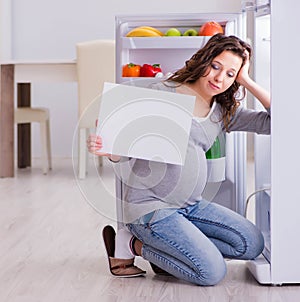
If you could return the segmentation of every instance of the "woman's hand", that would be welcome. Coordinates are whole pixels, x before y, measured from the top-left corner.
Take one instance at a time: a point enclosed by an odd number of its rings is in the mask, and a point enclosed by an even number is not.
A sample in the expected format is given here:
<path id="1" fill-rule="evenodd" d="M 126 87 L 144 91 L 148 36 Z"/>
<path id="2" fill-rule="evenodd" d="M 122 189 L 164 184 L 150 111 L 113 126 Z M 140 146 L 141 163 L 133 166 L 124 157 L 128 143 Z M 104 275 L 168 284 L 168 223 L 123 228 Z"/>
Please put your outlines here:
<path id="1" fill-rule="evenodd" d="M 249 73 L 249 69 L 250 63 L 249 58 L 249 54 L 247 50 L 245 50 L 246 55 L 247 53 L 247 58 L 245 63 L 241 69 L 240 70 L 236 79 L 237 82 L 245 87 L 254 97 L 258 99 L 265 108 L 270 108 L 270 93 L 263 88 L 250 78 Z"/>
<path id="2" fill-rule="evenodd" d="M 99 136 L 95 134 L 90 134 L 87 140 L 87 148 L 89 152 L 95 155 L 100 156 L 107 156 L 110 160 L 114 162 L 118 162 L 120 160 L 120 156 L 114 155 L 107 153 L 101 152 L 102 144 L 102 138 Z"/>
<path id="3" fill-rule="evenodd" d="M 244 86 L 246 86 L 246 85 L 250 79 L 249 72 L 250 64 L 249 53 L 246 49 L 245 52 L 246 56 L 246 60 L 244 64 L 239 71 L 238 75 L 237 76 L 236 81 L 240 84 Z"/>
<path id="4" fill-rule="evenodd" d="M 100 151 L 102 147 L 102 139 L 101 137 L 96 135 L 97 134 L 90 134 L 88 138 L 86 144 L 87 142 L 87 148 L 90 153 L 100 156 L 110 156 L 110 154 L 106 153 L 104 153 Z"/>

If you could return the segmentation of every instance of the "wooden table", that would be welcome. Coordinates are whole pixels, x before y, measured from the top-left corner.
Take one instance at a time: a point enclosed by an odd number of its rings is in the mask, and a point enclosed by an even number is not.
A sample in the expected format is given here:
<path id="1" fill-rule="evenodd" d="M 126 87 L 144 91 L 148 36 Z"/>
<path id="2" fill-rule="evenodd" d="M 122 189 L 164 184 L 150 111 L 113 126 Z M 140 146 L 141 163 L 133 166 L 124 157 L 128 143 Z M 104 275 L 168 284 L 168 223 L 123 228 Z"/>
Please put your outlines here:
<path id="1" fill-rule="evenodd" d="M 14 177 L 14 98 L 15 84 L 17 87 L 17 102 L 18 106 L 22 107 L 31 105 L 31 84 L 43 82 L 77 82 L 76 61 L 13 61 L 0 62 L 0 177 Z M 18 167 L 23 168 L 31 165 L 31 161 L 30 124 L 18 125 Z"/>

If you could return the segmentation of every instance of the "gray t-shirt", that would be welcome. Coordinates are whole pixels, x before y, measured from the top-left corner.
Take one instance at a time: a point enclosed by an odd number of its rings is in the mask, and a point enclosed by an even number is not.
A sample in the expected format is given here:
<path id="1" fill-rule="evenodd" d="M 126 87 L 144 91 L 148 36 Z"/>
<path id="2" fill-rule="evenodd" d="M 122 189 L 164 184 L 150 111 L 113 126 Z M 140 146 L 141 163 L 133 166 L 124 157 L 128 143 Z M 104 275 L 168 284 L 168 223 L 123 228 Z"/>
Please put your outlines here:
<path id="1" fill-rule="evenodd" d="M 183 166 L 140 159 L 129 159 L 123 158 L 115 167 L 117 177 L 121 177 L 123 186 L 123 199 L 122 201 L 123 219 L 125 223 L 132 222 L 140 217 L 157 209 L 170 208 L 174 209 L 184 207 L 188 205 L 195 204 L 200 198 L 207 182 L 207 163 L 205 155 L 206 151 L 210 149 L 216 138 L 221 132 L 225 132 L 224 126 L 221 117 L 221 108 L 219 104 L 214 103 L 208 115 L 204 118 L 198 119 L 193 117 L 189 138 L 185 162 Z M 270 134 L 270 116 L 269 111 L 255 111 L 239 106 L 229 125 L 229 131 L 245 131 L 266 134 Z M 175 92 L 175 88 L 167 86 L 160 82 L 149 86 L 153 89 Z"/>

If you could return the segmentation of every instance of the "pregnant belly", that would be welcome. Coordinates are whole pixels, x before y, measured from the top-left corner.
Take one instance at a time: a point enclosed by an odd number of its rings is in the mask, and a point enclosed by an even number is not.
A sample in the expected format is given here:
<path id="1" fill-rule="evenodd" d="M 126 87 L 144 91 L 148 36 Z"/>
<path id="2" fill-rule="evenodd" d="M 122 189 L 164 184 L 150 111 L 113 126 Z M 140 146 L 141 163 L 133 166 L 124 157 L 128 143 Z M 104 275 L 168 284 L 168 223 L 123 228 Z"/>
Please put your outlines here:
<path id="1" fill-rule="evenodd" d="M 188 201 L 193 202 L 201 197 L 201 195 L 205 187 L 207 180 L 207 163 L 204 152 L 198 152 L 190 152 L 187 157 L 184 166 L 171 165 L 167 165 L 164 175 L 161 175 L 160 181 L 154 186 L 150 189 L 156 197 L 174 205 L 181 206 Z"/>

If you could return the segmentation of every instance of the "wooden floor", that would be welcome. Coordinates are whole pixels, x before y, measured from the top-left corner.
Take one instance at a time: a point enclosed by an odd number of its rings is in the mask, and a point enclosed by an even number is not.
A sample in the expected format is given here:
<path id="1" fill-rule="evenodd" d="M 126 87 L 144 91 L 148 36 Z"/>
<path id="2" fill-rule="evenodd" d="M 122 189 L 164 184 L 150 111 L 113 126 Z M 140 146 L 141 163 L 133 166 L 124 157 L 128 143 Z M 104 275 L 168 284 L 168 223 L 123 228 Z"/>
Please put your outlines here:
<path id="1" fill-rule="evenodd" d="M 228 261 L 228 272 L 226 278 L 215 287 L 200 287 L 183 282 L 171 277 L 161 277 L 154 275 L 147 262 L 140 258 L 136 262 L 147 271 L 147 275 L 143 277 L 127 279 L 116 278 L 109 274 L 106 256 L 101 238 L 101 230 L 106 223 L 116 226 L 114 218 L 114 185 L 112 167 L 105 161 L 99 176 L 94 163 L 86 180 L 78 181 L 74 174 L 71 160 L 67 159 L 54 160 L 53 170 L 47 175 L 43 175 L 38 162 L 33 162 L 33 168 L 18 171 L 15 178 L 0 179 L 0 302 L 35 302 L 39 301 L 46 302 L 62 301 L 83 302 L 141 301 L 186 302 L 194 301 L 209 302 L 300 302 L 300 287 L 296 285 L 278 287 L 259 285 L 247 269 L 243 261 Z"/>

